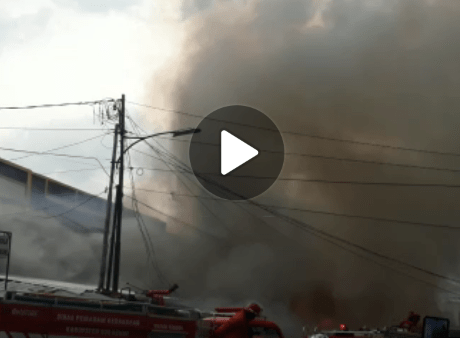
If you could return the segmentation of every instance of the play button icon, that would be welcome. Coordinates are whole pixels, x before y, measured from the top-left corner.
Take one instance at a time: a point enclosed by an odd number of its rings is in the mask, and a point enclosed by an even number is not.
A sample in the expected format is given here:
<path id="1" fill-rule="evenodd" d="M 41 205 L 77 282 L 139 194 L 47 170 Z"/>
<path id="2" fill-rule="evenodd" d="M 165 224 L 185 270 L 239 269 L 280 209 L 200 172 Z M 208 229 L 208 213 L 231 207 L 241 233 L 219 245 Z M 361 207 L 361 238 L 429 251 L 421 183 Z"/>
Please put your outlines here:
<path id="1" fill-rule="evenodd" d="M 224 130 L 221 133 L 221 171 L 222 175 L 226 175 L 230 172 L 242 165 L 253 158 L 259 153 L 257 150 L 228 132 Z"/>
<path id="2" fill-rule="evenodd" d="M 190 162 L 195 176 L 202 186 L 215 196 L 230 200 L 243 200 L 253 198 L 263 193 L 272 186 L 280 174 L 284 160 L 284 144 L 281 134 L 273 121 L 260 111 L 250 107 L 236 105 L 218 109 L 206 116 L 197 126 L 201 131 L 192 135 L 190 146 Z"/>

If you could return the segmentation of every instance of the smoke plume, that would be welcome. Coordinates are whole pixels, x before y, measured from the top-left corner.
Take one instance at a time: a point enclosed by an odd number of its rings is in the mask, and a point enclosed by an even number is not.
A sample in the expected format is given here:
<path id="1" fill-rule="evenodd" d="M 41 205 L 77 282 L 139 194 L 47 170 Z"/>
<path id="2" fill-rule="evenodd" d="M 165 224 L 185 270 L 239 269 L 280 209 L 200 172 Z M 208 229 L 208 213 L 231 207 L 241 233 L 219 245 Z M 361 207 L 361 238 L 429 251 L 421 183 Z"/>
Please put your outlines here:
<path id="1" fill-rule="evenodd" d="M 460 32 L 460 3 L 456 1 L 359 1 L 296 1 L 216 1 L 212 7 L 196 7 L 185 21 L 187 36 L 178 54 L 163 71 L 155 75 L 152 97 L 158 88 L 165 87 L 173 109 L 203 116 L 221 107 L 234 104 L 251 106 L 269 115 L 281 130 L 335 138 L 387 144 L 391 146 L 457 152 L 459 144 L 457 108 L 460 85 L 460 44 L 456 38 Z M 411 310 L 433 315 L 440 312 L 437 301 L 441 291 L 418 280 L 453 289 L 454 285 L 404 266 L 367 255 L 363 255 L 411 276 L 402 275 L 310 235 L 260 211 L 240 204 L 177 197 L 168 203 L 175 216 L 220 237 L 184 237 L 182 248 L 168 248 L 165 270 L 182 288 L 183 294 L 217 305 L 215 299 L 238 303 L 256 299 L 278 316 L 285 308 L 295 321 L 282 324 L 289 334 L 298 335 L 298 323 L 313 325 L 325 320 L 335 323 L 345 322 L 352 328 L 388 325 L 400 320 Z M 267 193 L 256 199 L 260 202 L 300 208 L 414 221 L 455 225 L 459 215 L 457 190 L 441 188 L 343 185 L 278 181 Z M 287 214 L 332 234 L 377 252 L 450 277 L 458 276 L 457 232 L 420 226 L 283 211 Z M 458 179 L 453 172 L 341 161 L 286 155 L 281 177 L 351 181 L 457 184 Z M 312 154 L 343 158 L 457 169 L 458 161 L 456 156 L 443 156 L 315 139 L 284 134 L 286 152 Z M 194 127 L 200 122 L 195 118 L 168 112 L 169 128 Z M 189 190 L 172 174 L 157 175 L 163 188 L 189 194 Z M 187 143 L 176 142 L 170 149 L 186 158 Z M 152 205 L 164 200 L 164 196 L 145 193 Z M 193 193 L 210 196 L 186 181 Z M 169 226 L 178 226 L 176 221 L 166 219 Z"/>
<path id="2" fill-rule="evenodd" d="M 255 1 L 222 1 L 191 1 L 184 9 L 183 31 L 187 33 L 182 48 L 164 69 L 151 77 L 149 103 L 202 116 L 224 106 L 237 104 L 251 106 L 267 114 L 281 130 L 335 138 L 388 144 L 392 146 L 458 152 L 460 121 L 456 114 L 460 84 L 459 2 L 452 0 L 439 1 L 417 0 Z M 240 305 L 253 301 L 261 302 L 267 315 L 280 324 L 287 337 L 300 336 L 300 326 L 322 323 L 336 327 L 342 321 L 352 328 L 388 325 L 400 321 L 411 309 L 425 315 L 448 314 L 449 309 L 438 301 L 445 293 L 424 282 L 455 291 L 455 285 L 390 261 L 368 255 L 350 247 L 342 248 L 311 235 L 262 211 L 243 204 L 160 194 L 138 190 L 139 198 L 165 214 L 140 206 L 141 211 L 163 219 L 174 236 L 162 234 L 154 224 L 148 224 L 154 243 L 156 261 L 167 280 L 179 284 L 178 294 L 200 308 Z M 442 188 L 315 184 L 296 181 L 277 181 L 257 202 L 290 207 L 431 223 L 455 225 L 459 218 L 458 189 Z M 23 213 L 5 218 L 2 210 L 2 230 L 14 230 L 11 274 L 95 284 L 99 270 L 101 235 L 76 235 L 55 220 L 39 220 L 36 215 Z M 437 228 L 282 210 L 286 214 L 329 233 L 382 254 L 452 278 L 458 275 L 458 232 Z M 286 155 L 281 177 L 297 179 L 324 179 L 336 181 L 351 181 L 458 184 L 457 172 L 453 172 Z M 283 134 L 286 152 L 419 166 L 458 169 L 458 157 L 396 150 Z M 123 224 L 121 281 L 144 287 L 164 287 L 148 263 L 135 220 L 131 216 Z M 143 188 L 213 197 L 198 188 L 195 178 L 156 173 L 137 184 Z M 148 129 L 192 127 L 199 123 L 198 119 L 168 112 L 144 115 Z M 171 143 L 169 150 L 182 159 L 187 159 L 188 142 Z M 148 165 L 158 168 L 163 162 L 151 160 Z M 383 268 L 380 263 L 399 271 Z"/>

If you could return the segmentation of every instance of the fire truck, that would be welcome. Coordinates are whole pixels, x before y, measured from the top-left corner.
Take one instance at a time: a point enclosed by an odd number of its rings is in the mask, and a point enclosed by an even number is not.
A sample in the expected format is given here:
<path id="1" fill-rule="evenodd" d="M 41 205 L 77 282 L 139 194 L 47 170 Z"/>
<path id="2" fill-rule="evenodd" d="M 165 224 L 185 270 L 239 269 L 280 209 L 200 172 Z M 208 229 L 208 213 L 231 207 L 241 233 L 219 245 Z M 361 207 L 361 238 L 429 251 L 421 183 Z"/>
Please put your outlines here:
<path id="1" fill-rule="evenodd" d="M 369 330 L 367 328 L 363 327 L 358 330 L 352 331 L 344 324 L 340 325 L 338 330 L 318 331 L 316 328 L 312 334 L 308 334 L 304 326 L 304 338 L 420 338 L 421 336 L 420 315 L 411 311 L 408 317 L 398 325 L 392 326 L 388 328 Z"/>
<path id="2" fill-rule="evenodd" d="M 39 292 L 7 291 L 0 300 L 0 337 L 24 337 L 28 338 L 43 337 L 116 337 L 187 338 L 283 338 L 281 331 L 276 324 L 260 316 L 261 309 L 256 303 L 247 307 L 233 308 L 218 308 L 211 312 L 204 312 L 178 303 L 176 299 L 169 297 L 170 293 L 178 286 L 174 286 L 168 290 L 152 290 L 141 293 L 133 293 L 129 290 L 121 290 L 119 294 L 104 295 L 94 291 L 88 290 L 74 297 L 60 295 L 56 292 Z"/>

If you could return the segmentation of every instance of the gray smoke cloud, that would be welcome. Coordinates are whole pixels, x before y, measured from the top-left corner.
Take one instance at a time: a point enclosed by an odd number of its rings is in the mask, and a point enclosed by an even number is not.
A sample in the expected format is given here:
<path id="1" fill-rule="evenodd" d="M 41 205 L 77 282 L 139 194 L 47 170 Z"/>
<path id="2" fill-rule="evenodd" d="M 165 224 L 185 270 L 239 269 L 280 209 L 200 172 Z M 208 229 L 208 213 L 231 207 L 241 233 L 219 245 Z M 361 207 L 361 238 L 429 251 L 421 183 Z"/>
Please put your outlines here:
<path id="1" fill-rule="evenodd" d="M 223 106 L 241 103 L 266 112 L 282 130 L 425 149 L 458 152 L 458 118 L 455 113 L 459 104 L 460 74 L 459 21 L 460 3 L 456 1 L 340 1 L 218 1 L 211 8 L 208 1 L 195 1 L 187 16 L 188 37 L 179 55 L 156 76 L 152 94 L 160 87 L 166 88 L 176 109 L 203 116 Z M 158 264 L 169 281 L 180 284 L 178 295 L 187 298 L 198 307 L 211 309 L 216 306 L 244 305 L 251 301 L 259 301 L 269 316 L 279 323 L 287 336 L 300 336 L 300 325 L 315 325 L 321 321 L 344 322 L 351 327 L 387 325 L 401 320 L 409 310 L 419 311 L 422 315 L 447 313 L 449 309 L 438 304 L 441 291 L 377 265 L 303 232 L 261 211 L 241 204 L 161 195 L 138 191 L 139 199 L 200 229 L 195 229 L 141 207 L 142 211 L 163 219 L 175 236 L 163 234 L 154 223 L 148 225 L 155 247 Z M 299 208 L 455 225 L 459 217 L 456 189 L 326 185 L 279 181 L 256 201 Z M 41 220 L 25 213 L 6 219 L 2 210 L 2 229 L 15 231 L 11 274 L 95 284 L 98 277 L 101 235 L 78 235 L 53 220 Z M 289 215 L 337 236 L 378 252 L 451 277 L 458 276 L 457 233 L 425 227 L 282 211 Z M 456 173 L 287 156 L 281 177 L 345 180 L 459 184 Z M 285 135 L 286 151 L 426 166 L 457 168 L 457 157 L 440 156 L 370 147 Z M 145 250 L 134 219 L 126 218 L 123 228 L 121 285 L 128 282 L 144 287 L 164 287 L 146 261 Z M 156 173 L 153 182 L 146 178 L 141 186 L 189 193 L 181 181 L 170 174 Z M 456 286 L 413 270 L 374 258 L 414 277 L 454 290 Z M 194 126 L 200 121 L 178 115 L 167 122 L 172 128 Z M 182 158 L 186 158 L 187 144 L 179 142 L 169 149 Z M 209 197 L 188 179 L 182 178 L 194 193 Z"/>
<path id="2" fill-rule="evenodd" d="M 66 195 L 47 195 L 33 192 L 30 198 L 25 196 L 26 184 L 2 175 L 0 181 L 0 230 L 13 233 L 10 269 L 10 276 L 46 279 L 50 281 L 59 281 L 97 285 L 102 253 L 102 233 L 105 211 L 103 200 L 96 200 L 90 195 L 80 197 L 78 201 Z M 153 277 L 150 270 L 152 264 L 147 261 L 146 250 L 136 221 L 126 198 L 122 231 L 123 242 L 122 267 L 123 273 L 122 284 L 128 282 L 141 287 L 151 287 Z M 171 236 L 164 232 L 164 223 L 144 215 L 143 219 L 152 237 L 161 242 L 171 242 Z M 6 266 L 6 258 L 0 261 L 0 272 L 3 276 Z"/>
<path id="3" fill-rule="evenodd" d="M 221 2 L 187 18 L 188 36 L 178 57 L 156 76 L 152 92 L 162 86 L 167 88 L 175 109 L 204 116 L 217 108 L 234 104 L 246 105 L 259 109 L 271 117 L 281 130 L 422 149 L 457 152 L 459 119 L 455 113 L 460 101 L 457 94 L 460 87 L 460 44 L 456 38 L 460 32 L 459 1 L 267 1 Z M 233 231 L 226 236 L 226 246 L 216 239 L 184 239 L 185 244 L 169 262 L 166 272 L 183 287 L 184 295 L 205 299 L 223 299 L 240 304 L 254 298 L 279 315 L 283 308 L 294 318 L 282 324 L 289 335 L 298 335 L 299 323 L 313 325 L 321 321 L 345 322 L 352 328 L 389 325 L 400 321 L 411 310 L 434 315 L 442 312 L 437 302 L 441 291 L 409 277 L 401 275 L 309 235 L 258 210 L 236 204 L 204 200 L 207 207 L 197 200 L 183 198 L 170 203 L 170 210 L 176 210 L 176 216 L 209 231 L 215 231 L 223 225 Z M 455 225 L 459 215 L 457 203 L 458 191 L 454 189 L 343 185 L 326 185 L 279 181 L 257 201 L 266 203 L 317 210 Z M 426 227 L 292 212 L 288 214 L 334 235 L 388 256 L 452 277 L 458 275 L 457 233 Z M 457 173 L 287 156 L 281 177 L 385 182 L 458 184 Z M 457 158 L 305 138 L 284 134 L 286 151 L 383 162 L 457 169 Z M 377 260 L 412 276 L 454 290 L 454 285 L 400 265 L 372 257 Z M 199 120 L 176 114 L 170 121 L 172 127 L 196 126 Z M 158 174 L 162 182 L 168 182 L 178 191 L 189 193 L 173 176 Z M 171 149 L 185 158 L 188 146 L 178 142 Z M 145 197 L 155 204 L 164 197 L 145 193 Z M 193 193 L 209 195 L 195 188 Z M 218 217 L 211 216 L 207 208 L 213 211 Z"/>

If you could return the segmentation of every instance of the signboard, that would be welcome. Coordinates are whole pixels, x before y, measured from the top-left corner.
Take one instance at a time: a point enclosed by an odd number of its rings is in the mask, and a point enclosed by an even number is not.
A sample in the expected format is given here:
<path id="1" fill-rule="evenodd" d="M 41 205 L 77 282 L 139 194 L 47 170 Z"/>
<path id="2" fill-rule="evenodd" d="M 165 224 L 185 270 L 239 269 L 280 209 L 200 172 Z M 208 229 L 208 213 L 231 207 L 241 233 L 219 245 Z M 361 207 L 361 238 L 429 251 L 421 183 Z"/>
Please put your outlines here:
<path id="1" fill-rule="evenodd" d="M 424 318 L 423 325 L 423 333 L 422 338 L 449 338 L 449 319 L 445 318 L 433 317 L 428 317 L 428 316 Z"/>
<path id="2" fill-rule="evenodd" d="M 3 258 L 8 257 L 10 250 L 10 237 L 9 233 L 0 232 L 0 258 Z"/>

